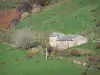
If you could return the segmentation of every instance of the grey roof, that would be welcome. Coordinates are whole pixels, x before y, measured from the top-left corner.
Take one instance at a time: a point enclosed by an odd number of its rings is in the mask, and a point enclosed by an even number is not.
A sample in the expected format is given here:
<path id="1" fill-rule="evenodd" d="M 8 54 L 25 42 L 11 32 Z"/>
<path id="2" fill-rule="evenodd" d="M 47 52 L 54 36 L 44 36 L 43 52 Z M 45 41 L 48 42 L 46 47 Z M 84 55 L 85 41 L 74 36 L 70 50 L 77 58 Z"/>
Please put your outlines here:
<path id="1" fill-rule="evenodd" d="M 62 36 L 66 35 L 62 33 L 60 33 L 54 32 L 54 33 L 49 36 L 51 37 Z"/>
<path id="2" fill-rule="evenodd" d="M 60 37 L 59 36 L 57 41 L 71 41 L 75 38 L 79 36 L 81 35 L 79 35 L 67 34 L 67 35 Z"/>
<path id="3" fill-rule="evenodd" d="M 56 37 L 57 36 L 58 37 L 57 41 L 71 41 L 75 38 L 81 35 L 68 34 L 66 35 L 62 33 L 60 33 L 54 32 L 54 33 L 49 36 L 52 37 Z"/>

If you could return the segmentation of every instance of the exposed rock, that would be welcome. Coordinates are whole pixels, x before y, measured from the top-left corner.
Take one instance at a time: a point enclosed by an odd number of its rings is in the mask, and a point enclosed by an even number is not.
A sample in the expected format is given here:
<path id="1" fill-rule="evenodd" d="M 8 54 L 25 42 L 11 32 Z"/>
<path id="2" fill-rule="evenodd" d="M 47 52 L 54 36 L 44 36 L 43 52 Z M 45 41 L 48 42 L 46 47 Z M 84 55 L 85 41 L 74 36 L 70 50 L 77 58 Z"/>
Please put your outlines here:
<path id="1" fill-rule="evenodd" d="M 37 13 L 41 11 L 42 6 L 41 6 L 38 4 L 34 3 L 33 6 L 33 8 L 31 12 L 33 13 Z"/>
<path id="2" fill-rule="evenodd" d="M 21 15 L 21 19 L 23 19 L 29 16 L 31 14 L 27 12 L 26 12 Z"/>
<path id="3" fill-rule="evenodd" d="M 58 56 L 60 57 L 55 57 L 58 59 L 64 59 L 63 56 Z"/>
<path id="4" fill-rule="evenodd" d="M 87 63 L 85 62 L 83 62 L 79 60 L 73 60 L 73 63 L 79 65 L 83 67 L 86 67 Z"/>

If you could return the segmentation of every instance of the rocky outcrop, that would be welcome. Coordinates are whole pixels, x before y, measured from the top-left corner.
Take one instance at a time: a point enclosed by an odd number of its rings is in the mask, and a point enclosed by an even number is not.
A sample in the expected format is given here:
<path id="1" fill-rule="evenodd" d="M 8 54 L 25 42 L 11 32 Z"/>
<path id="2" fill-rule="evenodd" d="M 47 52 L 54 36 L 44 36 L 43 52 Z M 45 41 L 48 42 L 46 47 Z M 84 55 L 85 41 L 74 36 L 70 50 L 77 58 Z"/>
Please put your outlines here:
<path id="1" fill-rule="evenodd" d="M 37 13 L 41 11 L 42 6 L 38 4 L 34 3 L 33 6 L 33 8 L 31 12 L 33 13 Z"/>

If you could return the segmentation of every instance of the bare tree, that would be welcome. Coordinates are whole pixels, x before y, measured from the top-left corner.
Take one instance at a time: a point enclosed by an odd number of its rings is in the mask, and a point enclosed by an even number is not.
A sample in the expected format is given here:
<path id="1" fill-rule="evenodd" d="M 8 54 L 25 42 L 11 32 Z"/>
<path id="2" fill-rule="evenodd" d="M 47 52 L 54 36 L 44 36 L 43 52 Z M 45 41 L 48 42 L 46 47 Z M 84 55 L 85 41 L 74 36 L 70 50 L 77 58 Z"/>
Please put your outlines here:
<path id="1" fill-rule="evenodd" d="M 30 29 L 20 29 L 22 30 L 17 30 L 14 34 L 14 36 L 13 34 L 11 40 L 13 44 L 14 44 L 16 48 L 24 48 L 24 49 L 28 48 L 33 44 L 34 36 L 34 35 Z"/>

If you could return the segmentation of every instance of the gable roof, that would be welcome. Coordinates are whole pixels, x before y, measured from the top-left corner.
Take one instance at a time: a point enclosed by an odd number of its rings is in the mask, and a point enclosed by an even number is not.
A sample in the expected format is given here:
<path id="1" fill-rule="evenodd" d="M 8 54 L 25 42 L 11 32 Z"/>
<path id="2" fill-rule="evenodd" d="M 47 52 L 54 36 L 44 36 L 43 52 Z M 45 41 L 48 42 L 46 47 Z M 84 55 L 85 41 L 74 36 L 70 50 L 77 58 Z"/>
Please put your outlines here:
<path id="1" fill-rule="evenodd" d="M 80 35 L 69 34 L 65 35 L 66 34 L 60 33 L 55 32 L 49 36 L 52 37 L 58 37 L 57 40 L 58 41 L 73 41 L 73 39 L 80 36 Z"/>
<path id="2" fill-rule="evenodd" d="M 67 35 L 59 37 L 58 38 L 57 42 L 58 41 L 73 41 L 73 39 L 80 36 L 80 35 L 67 34 Z"/>

